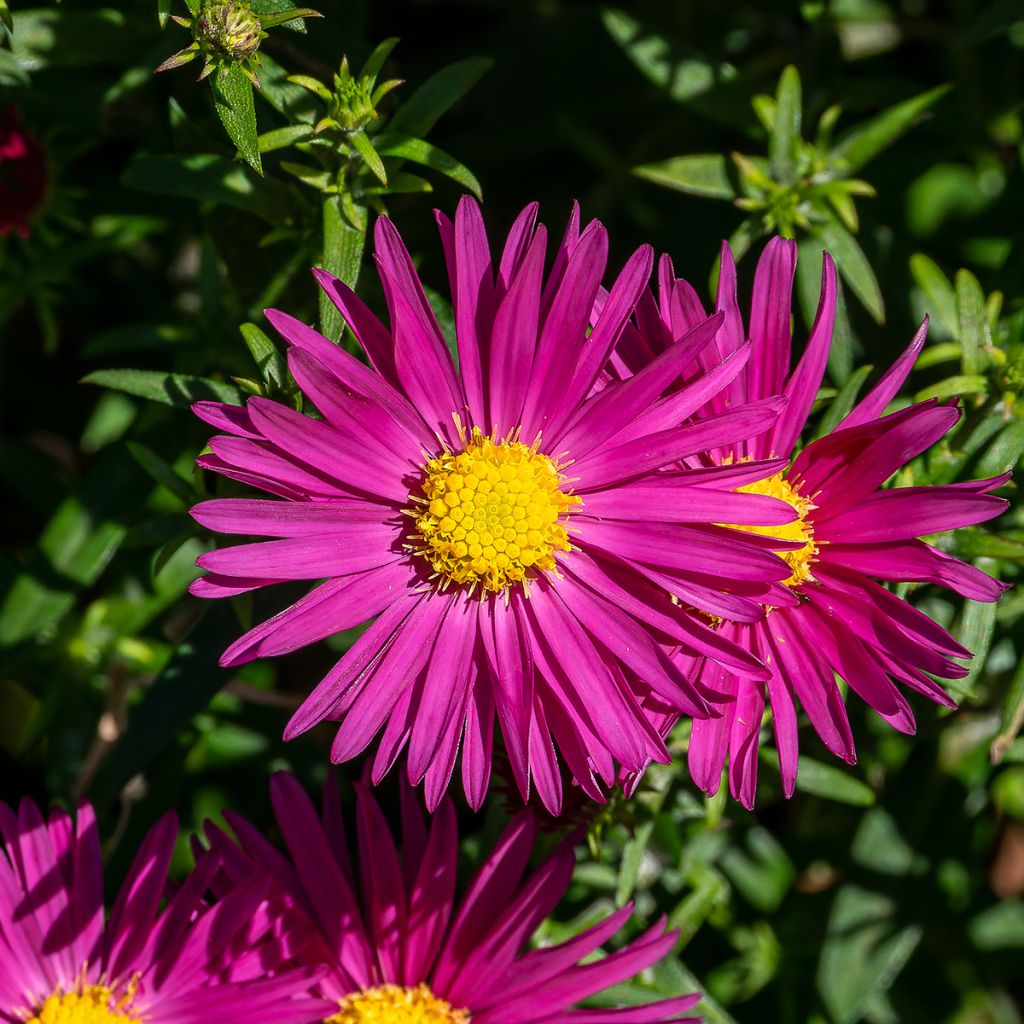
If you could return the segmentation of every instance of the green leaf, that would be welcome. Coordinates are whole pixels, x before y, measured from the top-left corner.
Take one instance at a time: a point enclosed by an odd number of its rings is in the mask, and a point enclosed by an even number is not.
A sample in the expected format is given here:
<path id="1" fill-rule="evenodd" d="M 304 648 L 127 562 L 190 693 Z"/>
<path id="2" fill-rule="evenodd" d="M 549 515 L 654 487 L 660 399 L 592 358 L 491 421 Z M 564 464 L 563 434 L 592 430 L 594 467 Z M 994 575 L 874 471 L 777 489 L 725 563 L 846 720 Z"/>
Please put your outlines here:
<path id="1" fill-rule="evenodd" d="M 763 913 L 771 913 L 781 905 L 793 882 L 796 874 L 795 867 L 784 849 L 774 837 L 765 828 L 755 827 L 746 834 L 744 846 L 735 842 L 726 849 L 719 861 L 719 865 L 730 881 L 749 903 Z"/>
<path id="2" fill-rule="evenodd" d="M 975 656 L 969 663 L 968 675 L 960 679 L 944 681 L 946 688 L 959 700 L 971 695 L 979 677 L 985 669 L 987 656 L 993 640 L 996 624 L 997 604 L 988 602 L 966 601 L 961 616 L 960 627 L 956 632 L 956 638 Z M 994 566 L 989 560 L 977 560 L 976 566 L 992 574 Z"/>
<path id="3" fill-rule="evenodd" d="M 364 163 L 383 185 L 387 186 L 387 174 L 380 156 L 364 131 L 355 131 L 348 136 L 348 140 L 359 154 Z"/>
<path id="4" fill-rule="evenodd" d="M 321 13 L 311 8 L 294 8 L 289 4 L 289 8 L 275 14 L 261 15 L 260 20 L 262 27 L 266 29 L 280 26 L 284 26 L 297 31 L 306 31 L 302 19 L 308 18 L 317 18 L 324 17 Z"/>
<path id="5" fill-rule="evenodd" d="M 634 64 L 649 80 L 678 102 L 688 102 L 712 91 L 719 83 L 736 77 L 736 69 L 727 63 L 716 64 L 681 40 L 671 39 L 648 30 L 634 17 L 622 9 L 607 8 L 601 13 L 606 30 Z"/>
<path id="6" fill-rule="evenodd" d="M 943 400 L 969 394 L 977 394 L 986 392 L 987 382 L 985 377 L 977 375 L 972 376 L 960 375 L 955 375 L 919 391 L 914 398 L 914 402 L 920 402 L 932 398 Z"/>
<path id="7" fill-rule="evenodd" d="M 865 783 L 847 774 L 831 764 L 822 763 L 801 755 L 798 761 L 797 790 L 849 805 L 865 807 L 875 804 L 875 794 Z"/>
<path id="8" fill-rule="evenodd" d="M 861 388 L 873 369 L 872 365 L 864 365 L 855 370 L 842 386 L 827 410 L 822 417 L 814 434 L 815 439 L 822 437 L 833 431 L 852 409 L 857 399 Z"/>
<path id="9" fill-rule="evenodd" d="M 1024 420 L 1013 420 L 996 438 L 977 464 L 976 472 L 979 477 L 993 476 L 1014 469 L 1024 453 Z"/>
<path id="10" fill-rule="evenodd" d="M 457 182 L 474 194 L 478 199 L 482 199 L 482 191 L 478 180 L 462 163 L 432 144 L 422 139 L 414 138 L 396 138 L 389 133 L 386 139 L 382 138 L 378 141 L 379 152 L 383 155 L 410 160 L 443 174 Z"/>
<path id="11" fill-rule="evenodd" d="M 244 73 L 240 64 L 236 63 L 226 67 L 220 66 L 213 77 L 213 89 L 217 113 L 229 137 L 241 155 L 257 173 L 262 174 L 262 170 L 253 96 L 253 86 Z"/>
<path id="12" fill-rule="evenodd" d="M 158 0 L 158 21 L 161 29 L 165 28 L 172 9 L 174 0 Z M 6 8 L 6 0 L 0 0 L 4 8 Z"/>
<path id="13" fill-rule="evenodd" d="M 915 281 L 924 293 L 928 304 L 927 312 L 946 337 L 957 337 L 959 324 L 955 293 L 953 287 L 939 266 L 925 254 L 917 253 L 910 257 L 910 269 Z"/>
<path id="14" fill-rule="evenodd" d="M 984 293 L 977 279 L 969 270 L 962 269 L 957 272 L 955 284 L 959 329 L 959 338 L 962 350 L 962 371 L 964 375 L 976 375 L 981 372 L 985 361 L 984 353 L 991 348 L 992 342 L 986 310 Z"/>
<path id="15" fill-rule="evenodd" d="M 362 230 L 355 228 L 343 214 L 341 198 L 335 194 L 324 198 L 322 210 L 323 238 L 324 249 L 320 266 L 354 289 L 359 277 L 365 243 L 367 218 L 365 206 L 356 207 L 363 224 Z M 325 293 L 321 289 L 319 299 L 321 332 L 334 341 L 339 341 L 342 329 L 342 317 Z"/>
<path id="16" fill-rule="evenodd" d="M 376 46 L 361 68 L 359 76 L 375 81 L 388 58 L 399 41 L 398 37 L 389 37 Z"/>
<path id="17" fill-rule="evenodd" d="M 991 744 L 990 757 L 993 764 L 999 764 L 1010 749 L 1024 725 L 1024 659 L 1017 666 L 1002 703 L 999 732 Z"/>
<path id="18" fill-rule="evenodd" d="M 790 185 L 796 180 L 797 170 L 796 163 L 798 146 L 801 140 L 802 102 L 800 76 L 795 66 L 789 65 L 783 71 L 779 79 L 774 114 L 774 122 L 769 141 L 769 158 L 775 180 Z"/>
<path id="19" fill-rule="evenodd" d="M 197 626 L 175 649 L 173 656 L 132 713 L 127 725 L 89 790 L 92 802 L 102 809 L 114 801 L 125 784 L 135 776 L 144 772 L 199 712 L 203 710 L 230 678 L 230 672 L 220 668 L 216 659 L 237 632 L 237 620 L 226 602 L 208 608 Z"/>
<path id="20" fill-rule="evenodd" d="M 314 94 L 326 102 L 330 101 L 332 97 L 330 89 L 317 79 L 306 75 L 291 75 L 286 79 L 290 83 L 303 88 Z"/>
<path id="21" fill-rule="evenodd" d="M 732 200 L 736 194 L 728 175 L 728 162 L 722 154 L 702 154 L 671 158 L 667 160 L 635 167 L 632 173 L 656 184 L 682 192 L 703 197 Z"/>
<path id="22" fill-rule="evenodd" d="M 213 400 L 237 405 L 241 404 L 241 398 L 236 388 L 230 385 L 205 378 L 168 372 L 131 369 L 110 369 L 95 371 L 82 378 L 81 383 L 92 384 L 117 390 L 163 404 L 187 408 L 194 402 L 202 400 Z"/>
<path id="23" fill-rule="evenodd" d="M 260 371 L 263 380 L 274 390 L 281 390 L 287 383 L 287 367 L 285 358 L 271 340 L 259 327 L 252 323 L 245 323 L 240 326 L 240 331 L 247 346 Z"/>
<path id="24" fill-rule="evenodd" d="M 876 156 L 880 151 L 906 132 L 923 113 L 950 90 L 950 85 L 942 85 L 894 106 L 853 128 L 838 140 L 829 155 L 831 163 L 838 164 L 844 172 L 856 171 Z"/>
<path id="25" fill-rule="evenodd" d="M 654 828 L 654 820 L 650 819 L 638 826 L 634 834 L 627 842 L 624 848 L 619 868 L 615 899 L 617 906 L 622 907 L 632 898 L 636 888 L 643 859 Z"/>
<path id="26" fill-rule="evenodd" d="M 391 118 L 388 128 L 390 134 L 417 137 L 427 135 L 443 114 L 452 106 L 489 70 L 494 62 L 489 58 L 473 57 L 447 66 L 433 75 L 414 91 Z"/>
<path id="27" fill-rule="evenodd" d="M 878 282 L 865 255 L 853 235 L 835 219 L 827 219 L 815 224 L 814 234 L 833 257 L 839 272 L 877 323 L 882 324 L 885 318 L 884 304 Z"/>
<path id="28" fill-rule="evenodd" d="M 155 482 L 177 498 L 186 508 L 195 503 L 196 495 L 193 489 L 164 458 L 145 445 L 137 442 L 129 441 L 127 447 L 132 456 Z"/>
<path id="29" fill-rule="evenodd" d="M 188 157 L 138 157 L 131 162 L 121 178 L 125 186 L 164 194 L 225 204 L 250 212 L 277 226 L 291 219 L 294 212 L 295 202 L 289 189 L 280 182 L 265 178 L 256 178 L 246 166 L 209 154 L 201 154 Z"/>
<path id="30" fill-rule="evenodd" d="M 984 951 L 1024 948 L 1024 901 L 1017 899 L 997 903 L 978 914 L 967 924 L 967 933 L 975 948 Z"/>
<path id="31" fill-rule="evenodd" d="M 839 889 L 832 907 L 818 968 L 817 986 L 832 1019 L 838 1024 L 851 1024 L 862 1019 L 869 1004 L 887 991 L 919 943 L 923 931 L 917 924 L 901 924 L 899 904 L 891 897 L 847 883 Z"/>
<path id="32" fill-rule="evenodd" d="M 305 123 L 295 125 L 289 125 L 261 134 L 258 139 L 258 145 L 261 153 L 266 153 L 290 146 L 298 142 L 305 141 L 313 136 L 313 128 Z"/>

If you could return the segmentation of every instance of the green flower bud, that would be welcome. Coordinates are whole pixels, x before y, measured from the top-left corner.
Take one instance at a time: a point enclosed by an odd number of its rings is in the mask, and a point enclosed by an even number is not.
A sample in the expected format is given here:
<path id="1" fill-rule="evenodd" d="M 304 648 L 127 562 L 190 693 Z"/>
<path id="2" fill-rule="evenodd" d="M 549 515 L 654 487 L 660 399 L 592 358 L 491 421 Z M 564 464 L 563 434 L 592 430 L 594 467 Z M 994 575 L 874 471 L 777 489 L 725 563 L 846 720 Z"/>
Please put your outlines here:
<path id="1" fill-rule="evenodd" d="M 252 57 L 258 49 L 264 34 L 260 20 L 247 3 L 240 0 L 226 0 L 226 2 L 215 3 L 205 6 L 193 24 L 195 37 L 205 51 L 224 58 L 242 60 Z"/>
<path id="2" fill-rule="evenodd" d="M 335 77 L 335 87 L 328 105 L 330 117 L 345 131 L 350 133 L 362 130 L 372 120 L 378 117 L 372 98 L 372 80 L 353 78 L 348 71 L 347 63 L 343 63 L 341 75 Z"/>

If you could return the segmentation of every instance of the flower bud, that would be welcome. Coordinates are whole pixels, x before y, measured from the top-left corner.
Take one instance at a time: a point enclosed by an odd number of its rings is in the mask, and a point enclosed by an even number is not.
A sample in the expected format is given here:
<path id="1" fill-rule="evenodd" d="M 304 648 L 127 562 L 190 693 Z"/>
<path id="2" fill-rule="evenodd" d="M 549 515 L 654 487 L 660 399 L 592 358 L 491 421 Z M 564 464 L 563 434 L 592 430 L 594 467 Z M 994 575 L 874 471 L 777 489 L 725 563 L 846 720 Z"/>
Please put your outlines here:
<path id="1" fill-rule="evenodd" d="M 227 2 L 212 3 L 204 8 L 194 22 L 193 29 L 197 40 L 203 49 L 223 58 L 242 60 L 254 56 L 264 35 L 260 20 L 247 3 L 240 0 L 227 0 Z"/>

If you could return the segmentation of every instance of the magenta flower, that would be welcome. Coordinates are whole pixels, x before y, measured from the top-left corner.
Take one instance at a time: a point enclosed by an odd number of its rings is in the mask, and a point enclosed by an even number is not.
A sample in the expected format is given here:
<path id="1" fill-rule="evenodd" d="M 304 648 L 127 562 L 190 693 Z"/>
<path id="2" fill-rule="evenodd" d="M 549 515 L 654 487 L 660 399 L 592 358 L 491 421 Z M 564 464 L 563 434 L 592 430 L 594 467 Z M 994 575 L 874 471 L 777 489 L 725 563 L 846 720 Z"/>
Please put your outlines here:
<path id="1" fill-rule="evenodd" d="M 280 888 L 298 963 L 328 968 L 320 984 L 321 995 L 339 1008 L 327 1024 L 646 1024 L 677 1019 L 699 1001 L 696 994 L 621 1009 L 577 1009 L 577 1004 L 655 964 L 670 951 L 677 937 L 662 920 L 636 940 L 604 958 L 580 964 L 623 928 L 633 912 L 629 904 L 563 944 L 524 951 L 530 937 L 558 904 L 570 882 L 575 862 L 572 837 L 564 841 L 538 868 L 526 873 L 537 830 L 533 814 L 525 808 L 512 820 L 459 902 L 455 896 L 458 861 L 458 829 L 452 800 L 444 799 L 427 827 L 410 788 L 402 786 L 403 849 L 400 858 L 387 821 L 367 786 L 357 783 L 358 885 L 349 857 L 337 793 L 328 785 L 321 817 L 295 778 L 282 772 L 271 780 L 271 799 L 288 854 L 284 856 L 246 819 L 224 812 L 239 844 L 209 824 L 206 835 L 225 866 L 222 887 L 242 886 L 255 875 L 271 873 Z"/>
<path id="2" fill-rule="evenodd" d="M 319 271 L 318 278 L 363 346 L 371 368 L 283 312 L 266 314 L 288 343 L 292 375 L 325 418 L 319 422 L 273 401 L 253 397 L 245 408 L 199 402 L 196 414 L 222 430 L 198 464 L 284 500 L 218 499 L 195 506 L 192 516 L 216 532 L 281 538 L 212 551 L 198 560 L 210 574 L 193 584 L 197 596 L 226 597 L 287 580 L 324 580 L 307 596 L 236 641 L 221 658 L 225 666 L 290 651 L 379 616 L 300 707 L 285 732 L 289 739 L 327 718 L 341 721 L 330 755 L 338 763 L 358 755 L 383 730 L 372 770 L 376 783 L 408 746 L 408 777 L 436 808 L 447 786 L 461 747 L 463 785 L 472 806 L 479 807 L 489 783 L 495 720 L 500 726 L 515 782 L 525 800 L 533 783 L 545 807 L 556 813 L 562 798 L 561 764 L 595 800 L 616 778 L 615 762 L 634 774 L 669 754 L 645 712 L 704 715 L 707 704 L 668 653 L 677 649 L 717 659 L 739 673 L 764 678 L 764 669 L 749 653 L 726 641 L 695 614 L 757 617 L 763 604 L 786 601 L 788 568 L 764 538 L 712 525 L 712 521 L 764 525 L 791 521 L 793 509 L 773 498 L 734 491 L 779 467 L 757 464 L 679 469 L 679 459 L 762 432 L 775 421 L 783 402 L 768 398 L 687 421 L 740 373 L 750 351 L 743 345 L 683 387 L 677 379 L 724 323 L 719 315 L 674 338 L 661 357 L 630 381 L 602 385 L 609 356 L 643 293 L 653 263 L 650 247 L 638 249 L 607 293 L 600 290 L 608 246 L 606 230 L 594 221 L 581 234 L 575 212 L 545 279 L 546 232 L 531 205 L 516 219 L 495 272 L 479 208 L 467 198 L 453 222 L 437 214 L 451 281 L 459 361 L 456 368 L 404 245 L 386 217 L 376 224 L 376 260 L 392 324 L 385 327 L 344 284 Z"/>
<path id="3" fill-rule="evenodd" d="M 820 302 L 805 353 L 792 373 L 790 349 L 791 298 L 796 262 L 796 244 L 776 237 L 768 244 L 757 266 L 749 326 L 745 331 L 737 301 L 735 264 L 728 246 L 723 247 L 716 309 L 726 320 L 702 360 L 726 358 L 748 336 L 754 348 L 745 369 L 704 408 L 710 414 L 781 392 L 789 402 L 773 427 L 752 440 L 712 447 L 707 460 L 714 465 L 742 464 L 745 460 L 784 456 L 789 468 L 742 489 L 784 499 L 798 512 L 798 520 L 782 526 L 755 527 L 756 532 L 786 544 L 778 549 L 792 570 L 785 583 L 798 600 L 783 607 L 771 605 L 763 621 L 741 622 L 722 615 L 721 634 L 760 658 L 771 671 L 766 683 L 738 676 L 722 663 L 686 664 L 720 715 L 694 721 L 688 763 L 695 782 L 708 793 L 716 793 L 727 757 L 731 794 L 749 809 L 755 800 L 759 737 L 766 698 L 770 706 L 784 791 L 791 796 L 797 775 L 797 705 L 801 706 L 828 750 L 850 763 L 856 762 L 853 737 L 835 674 L 896 730 L 914 733 L 914 715 L 898 683 L 949 708 L 956 704 L 931 676 L 956 680 L 968 671 L 954 660 L 970 658 L 970 652 L 930 619 L 875 581 L 936 583 L 972 600 L 996 601 L 1005 585 L 919 538 L 992 519 L 1008 504 L 990 493 L 1010 476 L 941 486 L 882 488 L 894 473 L 941 438 L 960 418 L 955 402 L 923 401 L 885 416 L 885 409 L 904 383 L 924 342 L 927 320 L 902 356 L 834 431 L 794 453 L 827 365 L 836 308 L 836 271 L 825 254 Z M 681 281 L 680 301 L 662 310 L 661 325 L 643 340 L 634 333 L 625 338 L 621 356 L 624 372 L 650 358 L 648 339 L 658 348 L 665 331 L 681 332 L 707 316 L 692 288 Z M 671 279 L 671 265 L 664 261 L 661 273 Z"/>
<path id="4" fill-rule="evenodd" d="M 24 238 L 29 236 L 29 222 L 43 203 L 47 186 L 47 163 L 45 154 L 37 139 L 22 128 L 15 107 L 7 107 L 0 118 L 0 238 L 12 231 Z"/>
<path id="5" fill-rule="evenodd" d="M 253 879 L 211 907 L 203 903 L 204 894 L 220 863 L 208 856 L 159 909 L 167 887 L 167 871 L 178 830 L 173 814 L 163 818 L 144 840 L 109 917 L 105 922 L 101 851 L 92 807 L 83 804 L 74 820 L 61 810 L 52 811 L 48 823 L 33 802 L 24 800 L 17 813 L 0 802 L 0 833 L 5 841 L 0 860 L 0 1021 L 17 1024 L 218 1024 L 228 1016 L 237 1024 L 302 1024 L 323 1019 L 323 1003 L 308 994 L 318 972 L 307 968 L 287 971 L 270 980 L 263 971 L 285 955 L 274 947 L 265 894 L 266 880 Z"/>

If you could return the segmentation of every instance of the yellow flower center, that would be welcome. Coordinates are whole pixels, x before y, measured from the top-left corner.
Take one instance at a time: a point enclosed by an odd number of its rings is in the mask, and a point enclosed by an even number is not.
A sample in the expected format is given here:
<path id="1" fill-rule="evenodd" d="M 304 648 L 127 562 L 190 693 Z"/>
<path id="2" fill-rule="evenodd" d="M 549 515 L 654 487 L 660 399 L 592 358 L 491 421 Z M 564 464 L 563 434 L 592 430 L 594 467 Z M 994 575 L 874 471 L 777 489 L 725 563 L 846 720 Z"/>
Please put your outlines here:
<path id="1" fill-rule="evenodd" d="M 802 541 L 804 546 L 800 548 L 776 552 L 790 565 L 793 574 L 783 582 L 790 587 L 795 587 L 812 577 L 810 566 L 819 549 L 813 539 L 813 531 L 806 518 L 815 506 L 789 483 L 781 472 L 768 478 L 737 488 L 738 492 L 768 495 L 785 501 L 795 509 L 799 518 L 788 524 L 772 526 L 730 525 L 734 528 L 787 541 Z"/>
<path id="2" fill-rule="evenodd" d="M 531 570 L 555 570 L 554 552 L 571 549 L 563 517 L 581 500 L 562 489 L 563 479 L 556 461 L 517 440 L 497 441 L 475 429 L 461 453 L 446 452 L 426 462 L 421 496 L 413 497 L 416 540 L 410 547 L 429 562 L 444 588 L 450 582 L 494 592 L 528 580 Z"/>
<path id="3" fill-rule="evenodd" d="M 138 1024 L 138 1019 L 125 1011 L 132 998 L 131 989 L 127 995 L 118 997 L 107 987 L 100 985 L 86 985 L 79 991 L 51 994 L 26 1024 Z"/>
<path id="4" fill-rule="evenodd" d="M 327 1019 L 324 1024 L 470 1024 L 470 1015 L 466 1009 L 455 1010 L 449 1003 L 435 996 L 424 983 L 410 989 L 389 983 L 351 995 L 341 1001 L 339 1013 Z"/>

